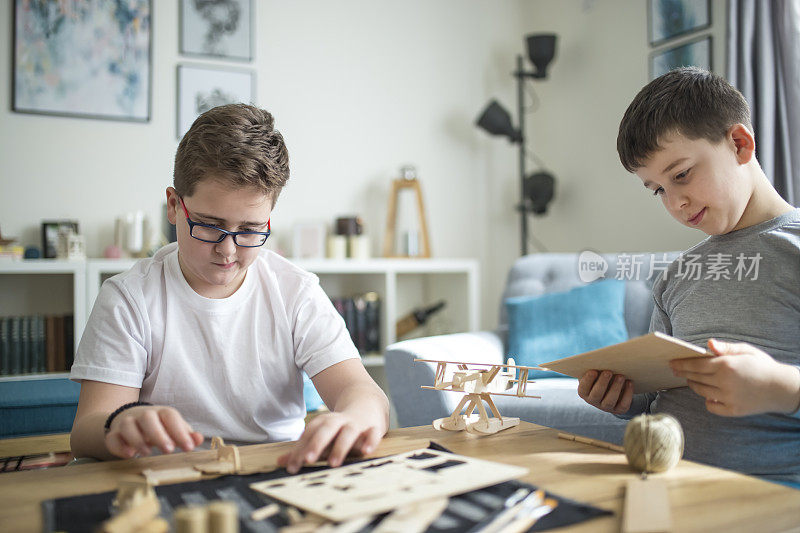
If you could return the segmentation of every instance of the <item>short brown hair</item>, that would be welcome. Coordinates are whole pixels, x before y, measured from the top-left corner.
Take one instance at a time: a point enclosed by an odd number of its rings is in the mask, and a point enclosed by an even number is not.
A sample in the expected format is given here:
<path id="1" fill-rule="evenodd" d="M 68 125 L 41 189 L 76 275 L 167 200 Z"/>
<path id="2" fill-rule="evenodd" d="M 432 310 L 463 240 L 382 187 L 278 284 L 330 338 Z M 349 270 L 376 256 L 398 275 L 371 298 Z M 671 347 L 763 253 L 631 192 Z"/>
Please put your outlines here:
<path id="1" fill-rule="evenodd" d="M 725 79 L 717 75 L 696 67 L 685 67 L 673 70 L 653 80 L 641 89 L 627 109 L 620 124 L 617 142 L 617 149 L 622 165 L 630 172 L 635 172 L 659 148 L 664 136 L 677 133 L 691 139 L 705 139 L 713 143 L 721 142 L 731 126 L 740 123 L 752 130 L 749 107 L 743 95 Z"/>
<path id="2" fill-rule="evenodd" d="M 230 104 L 212 108 L 199 116 L 182 139 L 176 153 L 174 169 L 174 186 L 179 196 L 192 196 L 198 182 L 210 177 L 227 182 L 236 187 L 254 187 L 272 197 L 273 206 L 289 177 L 288 154 L 282 134 L 274 128 L 274 118 L 268 111 L 245 104 Z"/>

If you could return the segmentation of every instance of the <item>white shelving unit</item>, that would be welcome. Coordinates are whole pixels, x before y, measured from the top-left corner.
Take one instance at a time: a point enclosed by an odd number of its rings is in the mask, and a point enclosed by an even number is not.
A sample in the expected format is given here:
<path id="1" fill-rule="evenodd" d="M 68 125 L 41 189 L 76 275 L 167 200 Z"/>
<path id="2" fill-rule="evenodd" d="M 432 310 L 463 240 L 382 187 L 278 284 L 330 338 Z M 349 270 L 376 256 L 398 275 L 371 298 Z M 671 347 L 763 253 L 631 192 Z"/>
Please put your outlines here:
<path id="1" fill-rule="evenodd" d="M 44 259 L 22 260 L 0 260 L 0 316 L 60 312 L 68 311 L 74 314 L 74 330 L 75 348 L 83 332 L 87 318 L 86 281 L 86 261 L 80 260 L 75 261 Z M 62 283 L 51 279 L 55 276 L 69 276 L 71 280 L 71 302 L 65 305 L 64 300 L 69 290 L 64 291 Z M 25 276 L 27 280 L 9 278 L 9 276 Z M 51 300 L 59 300 L 54 308 Z M 55 286 L 62 290 L 52 290 Z"/>
<path id="2" fill-rule="evenodd" d="M 379 294 L 381 302 L 381 349 L 396 341 L 395 326 L 397 318 L 417 307 L 442 299 L 447 300 L 447 306 L 441 313 L 445 318 L 441 333 L 479 330 L 479 271 L 477 259 L 391 259 L 377 258 L 365 260 L 292 260 L 298 266 L 319 276 L 321 285 L 331 297 L 344 296 L 372 291 Z M 70 275 L 72 279 L 72 311 L 74 315 L 76 348 L 103 281 L 111 276 L 129 269 L 135 264 L 136 259 L 91 259 L 80 261 L 47 260 L 0 261 L 0 301 L 0 314 L 20 314 L 28 312 L 49 313 L 47 298 L 39 294 L 30 296 L 24 291 L 6 295 L 2 284 L 4 275 L 19 275 L 32 276 L 45 274 Z M 383 366 L 383 355 L 370 353 L 363 358 L 365 366 L 374 368 Z M 33 376 L 4 376 L 1 380 L 28 379 Z M 31 298 L 39 300 L 33 305 L 18 300 Z"/>

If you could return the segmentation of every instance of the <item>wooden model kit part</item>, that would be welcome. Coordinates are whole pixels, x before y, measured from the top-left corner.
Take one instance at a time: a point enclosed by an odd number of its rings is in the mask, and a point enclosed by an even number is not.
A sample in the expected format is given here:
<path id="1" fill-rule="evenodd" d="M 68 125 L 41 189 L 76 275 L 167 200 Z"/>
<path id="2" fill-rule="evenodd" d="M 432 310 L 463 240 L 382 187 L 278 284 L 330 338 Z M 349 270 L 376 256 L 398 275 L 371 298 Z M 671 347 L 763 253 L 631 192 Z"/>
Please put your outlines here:
<path id="1" fill-rule="evenodd" d="M 212 438 L 211 445 L 211 450 L 217 450 L 217 456 L 215 461 L 196 464 L 194 466 L 195 469 L 205 474 L 241 474 L 245 473 L 242 467 L 239 451 L 237 446 L 233 445 L 226 445 L 221 437 L 217 436 Z M 250 474 L 255 472 L 246 472 Z"/>
<path id="2" fill-rule="evenodd" d="M 119 511 L 101 525 L 100 531 L 104 533 L 133 533 L 141 531 L 163 531 L 164 521 L 159 518 L 160 504 L 152 488 L 145 481 L 134 482 L 130 480 L 123 480 L 119 489 L 115 503 Z"/>
<path id="3" fill-rule="evenodd" d="M 388 512 L 404 506 L 446 497 L 482 488 L 522 476 L 528 471 L 524 468 L 457 455 L 430 449 L 422 449 L 318 472 L 251 484 L 254 490 L 318 516 L 337 522 Z"/>
<path id="4" fill-rule="evenodd" d="M 433 386 L 424 386 L 420 388 L 464 393 L 465 394 L 450 416 L 433 421 L 433 427 L 438 430 L 463 431 L 480 434 L 492 434 L 519 425 L 519 418 L 502 416 L 490 396 L 495 395 L 534 398 L 541 397 L 527 394 L 528 376 L 530 370 L 538 367 L 519 366 L 515 364 L 510 357 L 507 364 L 472 363 L 449 361 L 415 359 L 414 362 L 431 362 L 437 364 Z M 456 365 L 457 369 L 453 372 L 450 380 L 446 382 L 447 365 Z M 493 417 L 487 412 L 484 402 L 488 405 Z M 515 393 L 506 392 L 516 388 Z M 517 369 L 520 373 L 517 378 Z"/>
<path id="5" fill-rule="evenodd" d="M 189 505 L 176 508 L 173 514 L 176 533 L 239 533 L 239 522 L 238 507 L 235 502 L 224 500 L 214 500 L 205 505 Z"/>

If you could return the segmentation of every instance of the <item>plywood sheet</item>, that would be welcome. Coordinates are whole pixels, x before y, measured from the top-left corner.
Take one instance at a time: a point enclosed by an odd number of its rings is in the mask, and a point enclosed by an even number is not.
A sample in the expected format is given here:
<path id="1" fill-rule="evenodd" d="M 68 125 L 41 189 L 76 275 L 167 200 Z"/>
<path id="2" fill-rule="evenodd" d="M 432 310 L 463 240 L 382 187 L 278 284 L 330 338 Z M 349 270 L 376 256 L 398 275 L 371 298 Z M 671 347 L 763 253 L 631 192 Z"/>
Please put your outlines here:
<path id="1" fill-rule="evenodd" d="M 579 378 L 588 370 L 610 370 L 617 374 L 623 374 L 633 381 L 635 394 L 687 386 L 686 379 L 674 376 L 668 362 L 673 359 L 712 356 L 709 352 L 692 344 L 659 332 L 654 332 L 624 342 L 551 362 L 541 364 L 540 367 L 574 377 Z"/>
<path id="2" fill-rule="evenodd" d="M 330 470 L 252 484 L 250 488 L 304 510 L 337 522 L 361 516 L 379 514 L 417 502 L 459 494 L 499 483 L 525 475 L 528 469 L 429 449 L 421 449 L 402 454 L 350 465 Z"/>

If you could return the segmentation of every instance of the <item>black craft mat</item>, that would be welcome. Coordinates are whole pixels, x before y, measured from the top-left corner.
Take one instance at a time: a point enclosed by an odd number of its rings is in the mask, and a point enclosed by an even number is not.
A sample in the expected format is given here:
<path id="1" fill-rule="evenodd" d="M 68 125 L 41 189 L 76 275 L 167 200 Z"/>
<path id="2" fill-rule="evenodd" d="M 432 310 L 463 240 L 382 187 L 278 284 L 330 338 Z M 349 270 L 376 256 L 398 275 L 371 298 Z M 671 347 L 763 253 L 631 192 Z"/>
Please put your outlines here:
<path id="1" fill-rule="evenodd" d="M 190 504 L 199 504 L 218 499 L 235 500 L 239 507 L 241 532 L 273 532 L 288 524 L 287 516 L 282 512 L 266 520 L 255 522 L 249 519 L 250 511 L 276 501 L 249 488 L 251 483 L 281 478 L 289 475 L 283 468 L 265 474 L 231 475 L 209 480 L 157 486 L 155 490 L 161 504 L 161 516 L 170 521 L 174 507 Z M 494 511 L 502 508 L 505 499 L 522 487 L 535 491 L 536 486 L 514 480 L 452 497 L 444 513 L 428 529 L 428 533 L 460 533 L 468 530 Z M 42 502 L 44 531 L 91 532 L 110 517 L 116 491 L 49 500 Z M 606 510 L 548 493 L 549 497 L 555 498 L 559 503 L 555 510 L 538 521 L 529 531 L 538 531 L 575 524 L 595 517 L 614 514 Z M 386 515 L 381 515 L 361 532 L 368 532 Z M 450 452 L 445 448 L 431 441 L 431 448 L 441 451 Z M 326 469 L 327 467 L 303 468 L 303 473 Z"/>

